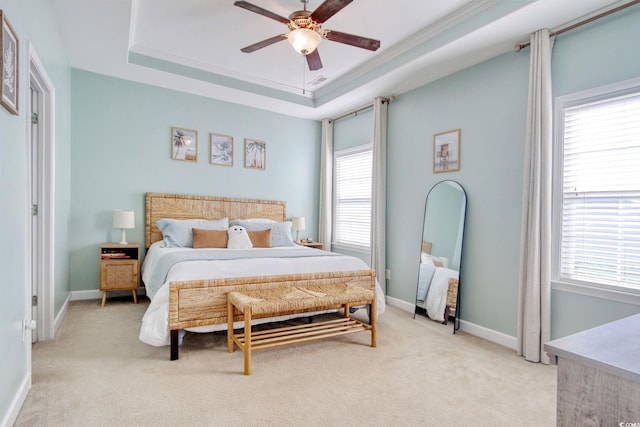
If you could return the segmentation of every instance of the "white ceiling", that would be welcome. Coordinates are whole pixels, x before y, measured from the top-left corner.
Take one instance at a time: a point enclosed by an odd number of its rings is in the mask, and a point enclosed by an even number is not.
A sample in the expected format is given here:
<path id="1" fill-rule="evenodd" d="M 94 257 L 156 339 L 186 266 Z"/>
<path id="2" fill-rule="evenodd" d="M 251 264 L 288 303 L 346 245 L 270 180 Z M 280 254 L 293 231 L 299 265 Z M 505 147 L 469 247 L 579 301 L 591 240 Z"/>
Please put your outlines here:
<path id="1" fill-rule="evenodd" d="M 626 1 L 593 0 L 355 0 L 323 24 L 324 28 L 381 40 L 381 47 L 376 53 L 323 39 L 318 49 L 324 68 L 313 72 L 308 70 L 302 58 L 285 40 L 249 54 L 239 51 L 243 47 L 288 31 L 284 24 L 233 5 L 232 0 L 50 0 L 59 22 L 72 67 L 278 112 L 294 116 L 315 119 L 336 116 L 370 102 L 376 96 L 398 95 L 446 75 L 513 49 L 515 43 L 526 42 L 530 33 L 540 28 L 558 29 L 565 25 L 619 5 Z M 299 0 L 248 0 L 253 4 L 285 17 L 303 7 Z M 323 0 L 310 0 L 308 10 L 315 10 Z M 311 84 L 319 78 L 326 78 L 325 82 L 315 85 Z"/>

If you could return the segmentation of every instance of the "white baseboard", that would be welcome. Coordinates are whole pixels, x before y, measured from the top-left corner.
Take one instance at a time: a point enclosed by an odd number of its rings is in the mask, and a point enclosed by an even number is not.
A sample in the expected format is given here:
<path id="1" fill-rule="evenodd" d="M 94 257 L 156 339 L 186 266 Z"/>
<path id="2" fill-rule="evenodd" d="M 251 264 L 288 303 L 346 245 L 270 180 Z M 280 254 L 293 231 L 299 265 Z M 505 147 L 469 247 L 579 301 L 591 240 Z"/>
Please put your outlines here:
<path id="1" fill-rule="evenodd" d="M 515 350 L 517 349 L 517 338 L 491 329 L 479 325 L 460 319 L 460 331 L 467 333 L 503 346 Z"/>
<path id="2" fill-rule="evenodd" d="M 69 293 L 69 294 L 65 300 L 62 307 L 56 316 L 54 320 L 54 338 L 62 323 L 66 317 L 67 311 L 68 313 L 69 302 L 71 301 L 72 297 L 71 293 Z"/>
<path id="3" fill-rule="evenodd" d="M 87 300 L 102 299 L 102 292 L 98 290 L 85 290 L 83 291 L 73 291 L 69 294 L 71 294 L 71 301 Z"/>
<path id="4" fill-rule="evenodd" d="M 399 299 L 388 296 L 386 296 L 386 301 L 389 306 L 392 306 L 408 312 L 413 313 L 415 309 L 415 305 Z"/>
<path id="5" fill-rule="evenodd" d="M 70 301 L 89 300 L 102 299 L 102 291 L 97 289 L 95 290 L 72 291 Z M 146 291 L 144 287 L 142 287 L 137 289 L 136 293 L 138 296 L 142 295 L 146 295 Z M 117 292 L 121 293 L 123 295 L 131 295 L 130 291 L 114 291 L 109 293 L 111 295 Z"/>
<path id="6" fill-rule="evenodd" d="M 460 319 L 460 326 L 459 330 L 466 333 L 506 347 L 515 350 L 517 349 L 517 338 L 464 320 Z M 415 305 L 399 299 L 387 296 L 386 297 L 387 305 L 395 307 L 408 312 L 413 313 L 415 309 Z"/>
<path id="7" fill-rule="evenodd" d="M 19 387 L 7 411 L 4 416 L 0 422 L 0 427 L 10 427 L 14 425 L 26 399 L 29 391 L 31 387 L 31 374 L 27 373 L 24 378 Z"/>

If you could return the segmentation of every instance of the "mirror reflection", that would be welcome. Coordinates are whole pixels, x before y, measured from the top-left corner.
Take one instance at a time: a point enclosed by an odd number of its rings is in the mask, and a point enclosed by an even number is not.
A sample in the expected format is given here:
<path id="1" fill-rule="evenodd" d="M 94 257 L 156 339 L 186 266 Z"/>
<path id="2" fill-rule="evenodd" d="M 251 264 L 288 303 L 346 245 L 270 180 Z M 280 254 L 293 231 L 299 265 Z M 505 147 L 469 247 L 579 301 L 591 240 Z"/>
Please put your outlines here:
<path id="1" fill-rule="evenodd" d="M 461 185 L 454 181 L 448 180 L 437 183 L 429 192 L 426 199 L 419 263 L 418 281 L 414 317 L 416 313 L 424 314 L 432 320 L 446 324 L 453 319 L 454 327 L 454 334 L 457 327 L 459 296 L 460 268 L 466 208 L 466 194 Z"/>

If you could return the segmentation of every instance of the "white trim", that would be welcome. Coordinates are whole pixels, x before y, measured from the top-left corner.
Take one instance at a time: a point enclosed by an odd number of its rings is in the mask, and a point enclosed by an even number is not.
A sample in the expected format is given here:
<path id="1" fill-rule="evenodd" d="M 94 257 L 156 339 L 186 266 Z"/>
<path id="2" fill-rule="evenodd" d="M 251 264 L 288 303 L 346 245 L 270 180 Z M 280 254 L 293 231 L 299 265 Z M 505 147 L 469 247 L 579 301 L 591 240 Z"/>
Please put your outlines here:
<path id="1" fill-rule="evenodd" d="M 30 370 L 25 376 L 22 381 L 2 420 L 0 420 L 0 427 L 10 427 L 14 425 L 23 406 L 31 386 L 31 374 Z M 30 340 L 27 340 L 31 346 Z"/>
<path id="2" fill-rule="evenodd" d="M 102 299 L 102 291 L 97 289 L 95 290 L 91 290 L 71 291 L 69 301 L 91 300 Z M 146 290 L 143 286 L 136 289 L 136 295 L 145 296 L 146 294 Z M 122 290 L 120 291 L 111 291 L 108 295 L 112 295 L 116 292 L 120 293 L 122 295 L 131 295 L 130 291 L 126 290 Z"/>
<path id="3" fill-rule="evenodd" d="M 559 281 L 552 281 L 551 283 L 552 289 L 581 295 L 621 302 L 629 304 L 640 305 L 640 294 L 633 290 L 625 291 L 623 287 L 617 287 L 610 289 L 605 288 L 604 285 L 596 285 L 571 283 Z"/>
<path id="4" fill-rule="evenodd" d="M 628 289 L 622 286 L 609 285 L 597 283 L 574 283 L 561 280 L 560 269 L 560 253 L 562 242 L 562 187 L 563 169 L 562 164 L 564 139 L 564 109 L 585 103 L 611 98 L 629 93 L 636 92 L 640 89 L 640 78 L 633 78 L 556 97 L 554 107 L 554 143 L 553 152 L 554 164 L 553 168 L 552 233 L 551 280 L 552 289 L 561 291 L 636 305 L 640 305 L 640 295 L 637 291 Z"/>
<path id="5" fill-rule="evenodd" d="M 473 323 L 460 319 L 459 318 L 460 326 L 459 331 L 478 337 L 513 350 L 517 350 L 517 338 Z M 388 305 L 398 308 L 409 313 L 414 313 L 415 305 L 399 299 L 387 296 L 386 299 Z"/>
<path id="6" fill-rule="evenodd" d="M 386 296 L 386 301 L 389 306 L 395 307 L 407 312 L 412 313 L 414 313 L 415 308 L 415 304 L 410 303 L 399 299 L 388 296 Z"/>
<path id="7" fill-rule="evenodd" d="M 54 324 L 54 335 L 56 334 L 66 317 L 71 299 L 71 295 L 69 294 L 68 293 L 67 297 L 64 302 L 63 305 L 58 313 L 55 317 Z"/>
<path id="8" fill-rule="evenodd" d="M 53 250 L 54 239 L 55 187 L 55 89 L 33 45 L 29 43 L 28 47 L 29 65 L 29 84 L 35 83 L 42 96 L 42 110 L 46 114 L 40 114 L 42 119 L 39 127 L 41 134 L 40 140 L 44 142 L 42 146 L 42 155 L 39 161 L 42 167 L 39 177 L 42 194 L 42 198 L 38 216 L 39 242 L 41 265 L 38 294 L 38 341 L 52 340 L 55 334 L 54 327 L 54 292 L 55 264 Z M 31 141 L 30 132 L 30 112 L 25 114 L 28 128 L 29 141 Z M 29 143 L 28 163 L 31 168 L 31 148 Z M 31 194 L 31 185 L 29 181 L 28 194 Z M 31 203 L 31 196 L 27 202 Z M 31 211 L 30 206 L 27 212 Z"/>
<path id="9" fill-rule="evenodd" d="M 472 335 L 511 349 L 515 351 L 517 348 L 517 338 L 482 326 L 460 319 L 460 326 L 459 331 Z"/>

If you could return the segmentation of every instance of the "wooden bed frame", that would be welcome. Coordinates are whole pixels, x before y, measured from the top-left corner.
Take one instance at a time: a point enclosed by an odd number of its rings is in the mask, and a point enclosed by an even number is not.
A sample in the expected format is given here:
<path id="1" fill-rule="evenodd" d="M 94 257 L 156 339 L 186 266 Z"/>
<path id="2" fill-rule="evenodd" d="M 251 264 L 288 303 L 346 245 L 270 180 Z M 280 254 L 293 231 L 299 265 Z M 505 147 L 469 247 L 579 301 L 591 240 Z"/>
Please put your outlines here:
<path id="1" fill-rule="evenodd" d="M 354 284 L 375 291 L 375 273 L 371 269 L 354 271 L 282 275 L 274 276 L 182 281 L 170 282 L 169 309 L 169 326 L 171 338 L 171 360 L 178 360 L 178 331 L 182 329 L 220 324 L 227 324 L 227 292 L 233 291 L 284 286 L 306 286 L 324 282 L 330 283 L 337 281 Z M 146 248 L 163 238 L 161 231 L 157 227 L 156 222 L 162 218 L 185 219 L 208 219 L 213 220 L 226 217 L 231 219 L 265 218 L 283 222 L 286 217 L 286 203 L 281 201 L 240 199 L 158 193 L 146 193 Z M 264 318 L 272 317 L 276 315 L 268 313 L 258 317 Z M 298 314 L 292 311 L 287 313 L 277 313 L 277 315 Z"/>

